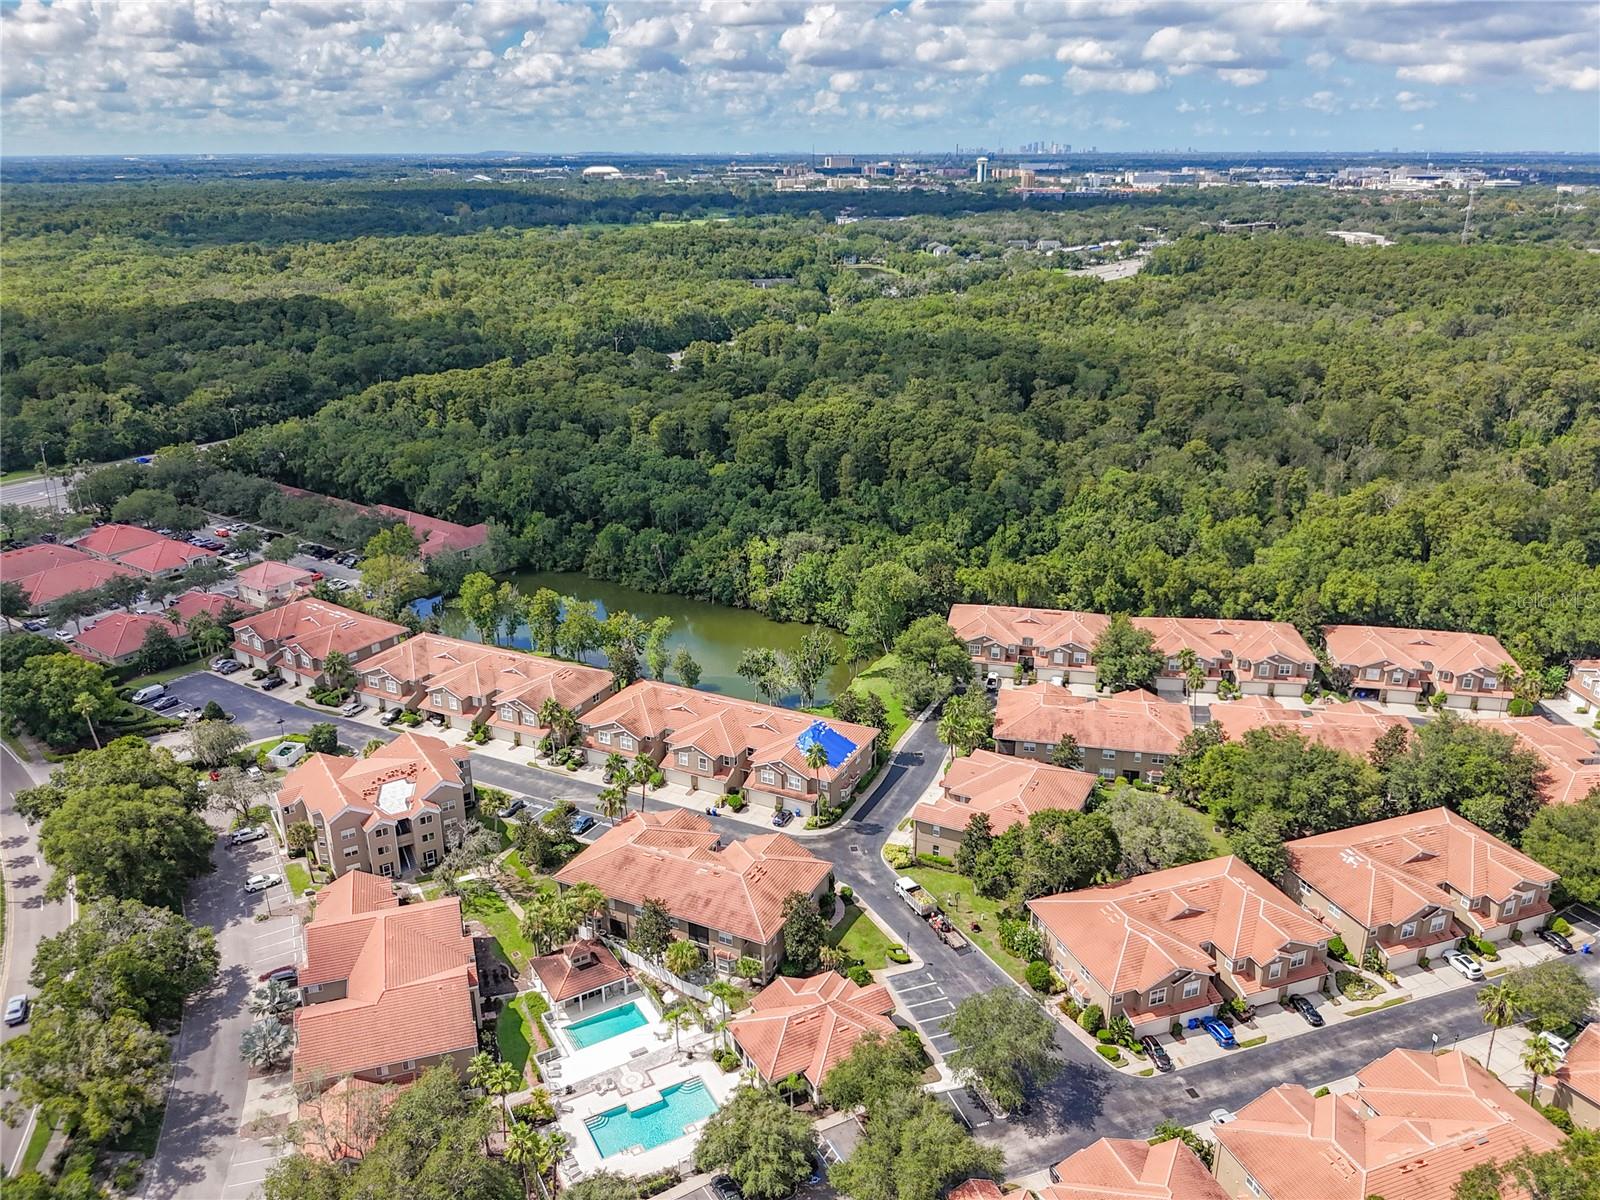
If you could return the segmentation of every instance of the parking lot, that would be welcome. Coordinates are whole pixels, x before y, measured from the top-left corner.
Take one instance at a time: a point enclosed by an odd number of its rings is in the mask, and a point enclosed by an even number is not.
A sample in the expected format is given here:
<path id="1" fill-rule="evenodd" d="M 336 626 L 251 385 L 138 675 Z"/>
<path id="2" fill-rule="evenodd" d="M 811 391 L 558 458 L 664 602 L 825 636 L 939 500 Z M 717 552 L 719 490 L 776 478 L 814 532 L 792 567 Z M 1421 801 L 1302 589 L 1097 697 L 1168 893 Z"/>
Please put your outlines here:
<path id="1" fill-rule="evenodd" d="M 954 1012 L 956 1006 L 932 970 L 926 967 L 917 971 L 888 977 L 887 983 L 896 998 L 897 1006 L 915 1024 L 919 1031 L 941 1059 L 954 1048 L 954 1040 L 942 1029 L 942 1022 Z"/>

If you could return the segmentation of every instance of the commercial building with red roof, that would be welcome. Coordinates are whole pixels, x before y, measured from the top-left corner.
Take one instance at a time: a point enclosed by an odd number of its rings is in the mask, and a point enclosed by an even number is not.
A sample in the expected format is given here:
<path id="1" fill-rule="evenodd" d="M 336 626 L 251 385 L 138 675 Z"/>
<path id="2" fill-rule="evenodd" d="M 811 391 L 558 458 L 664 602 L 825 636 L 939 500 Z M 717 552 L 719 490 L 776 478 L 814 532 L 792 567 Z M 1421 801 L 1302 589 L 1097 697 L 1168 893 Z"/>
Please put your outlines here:
<path id="1" fill-rule="evenodd" d="M 1144 1140 L 1102 1138 L 1050 1168 L 1052 1183 L 1038 1190 L 1039 1200 L 1228 1200 L 1228 1196 L 1197 1155 L 1182 1141 L 1175 1138 L 1153 1145 Z"/>
<path id="2" fill-rule="evenodd" d="M 1501 669 L 1513 659 L 1494 637 L 1474 633 L 1336 624 L 1325 629 L 1328 656 L 1336 668 L 1349 673 L 1351 694 L 1356 699 L 1374 699 L 1389 703 L 1416 703 L 1436 693 L 1445 694 L 1447 707 L 1494 713 L 1505 712 L 1512 697 Z"/>
<path id="3" fill-rule="evenodd" d="M 1210 717 L 1230 740 L 1239 740 L 1252 729 L 1268 727 L 1286 728 L 1316 743 L 1366 759 L 1384 732 L 1397 727 L 1410 729 L 1410 723 L 1405 717 L 1359 701 L 1317 705 L 1310 709 L 1259 696 L 1254 696 L 1210 706 Z"/>
<path id="4" fill-rule="evenodd" d="M 539 987 L 554 1009 L 569 1004 L 575 1005 L 575 1012 L 581 1012 L 591 998 L 600 1004 L 611 996 L 633 990 L 631 971 L 620 963 L 610 949 L 597 938 L 578 938 L 564 944 L 551 953 L 530 959 L 530 966 Z"/>
<path id="5" fill-rule="evenodd" d="M 469 753 L 431 737 L 407 732 L 362 758 L 311 753 L 287 773 L 277 795 L 276 816 L 281 834 L 298 821 L 311 822 L 317 834 L 315 851 L 318 861 L 337 875 L 359 871 L 389 877 L 432 868 L 458 840 L 468 807 L 475 800 Z"/>
<path id="6" fill-rule="evenodd" d="M 1441 807 L 1288 842 L 1287 890 L 1311 912 L 1335 928 L 1358 960 L 1375 944 L 1392 967 L 1413 965 L 1421 955 L 1439 954 L 1465 931 L 1498 943 L 1509 938 L 1513 930 L 1531 932 L 1543 926 L 1552 914 L 1550 891 L 1557 875 L 1450 810 Z"/>
<path id="7" fill-rule="evenodd" d="M 234 622 L 234 656 L 248 665 L 263 668 L 278 667 L 293 684 L 323 682 L 323 666 L 329 654 L 338 650 L 355 665 L 399 643 L 410 634 L 405 626 L 319 600 L 307 598 L 298 600 Z"/>
<path id="8" fill-rule="evenodd" d="M 1073 736 L 1082 752 L 1084 769 L 1103 778 L 1159 781 L 1194 724 L 1189 705 L 1162 700 L 1146 691 L 1129 691 L 1088 700 L 1061 687 L 1040 683 L 1001 691 L 997 700 L 993 735 L 1000 753 L 1048 762 L 1052 752 L 1064 736 Z"/>
<path id="9" fill-rule="evenodd" d="M 450 1062 L 461 1075 L 478 1047 L 477 1029 L 481 1014 L 474 944 L 463 923 L 459 897 L 400 906 L 389 881 L 360 871 L 343 874 L 318 895 L 315 917 L 305 928 L 305 958 L 298 981 L 304 1004 L 293 1014 L 297 1039 L 292 1072 L 297 1083 L 350 1076 L 376 1082 L 400 1082 L 413 1079 L 432 1066 Z"/>
<path id="10" fill-rule="evenodd" d="M 272 560 L 264 560 L 239 571 L 235 577 L 240 599 L 258 609 L 265 609 L 284 602 L 312 586 L 315 581 L 315 571 Z"/>
<path id="11" fill-rule="evenodd" d="M 1585 1027 L 1572 1042 L 1567 1055 L 1556 1075 L 1554 1089 L 1554 1103 L 1569 1113 L 1577 1127 L 1600 1131 L 1600 1022 Z"/>
<path id="12" fill-rule="evenodd" d="M 1235 996 L 1253 1005 L 1319 991 L 1329 970 L 1324 953 L 1332 931 L 1309 916 L 1242 861 L 1232 856 L 1155 872 L 1112 885 L 1042 897 L 1028 902 L 1032 922 L 1044 939 L 1046 956 L 1080 1004 L 1097 1004 L 1107 1017 L 1125 1013 L 1138 1034 L 1165 1031 L 1171 1023 L 1214 1013 L 1216 1005 Z"/>
<path id="13" fill-rule="evenodd" d="M 69 594 L 97 589 L 114 577 L 137 575 L 135 571 L 116 563 L 99 559 L 72 547 L 53 544 L 38 544 L 0 552 L 0 580 L 17 583 L 33 610 L 41 609 Z"/>
<path id="14" fill-rule="evenodd" d="M 705 788 L 716 797 L 739 789 L 755 807 L 785 808 L 813 816 L 821 806 L 843 807 L 874 762 L 877 729 L 656 681 L 640 680 L 595 707 L 581 718 L 582 739 L 590 762 L 599 766 L 614 751 L 631 759 L 641 752 L 660 764 L 667 779 L 694 792 Z M 818 765 L 812 766 L 807 752 L 815 744 L 823 755 Z"/>
<path id="15" fill-rule="evenodd" d="M 941 780 L 941 794 L 935 799 L 920 801 L 913 809 L 913 847 L 916 854 L 952 856 L 974 814 L 985 815 L 991 833 L 998 834 L 1044 810 L 1082 811 L 1098 780 L 1094 774 L 980 750 L 954 761 Z"/>
<path id="16" fill-rule="evenodd" d="M 441 714 L 452 728 L 469 728 L 479 721 L 504 733 L 515 746 L 535 742 L 549 731 L 539 720 L 539 709 L 550 698 L 581 717 L 614 691 L 612 673 L 595 667 L 424 632 L 362 662 L 357 689 L 384 709 L 397 706 Z"/>
<path id="17" fill-rule="evenodd" d="M 814 1098 L 830 1070 L 849 1055 L 861 1038 L 872 1035 L 888 1040 L 897 1030 L 889 1015 L 895 1006 L 885 984 L 860 986 L 831 970 L 803 979 L 779 977 L 752 998 L 750 1007 L 731 1022 L 728 1028 L 742 1059 L 767 1083 L 776 1083 L 794 1074 L 806 1079 Z"/>
<path id="18" fill-rule="evenodd" d="M 1559 1147 L 1565 1136 L 1478 1062 L 1457 1050 L 1438 1055 L 1398 1048 L 1357 1072 L 1358 1088 L 1352 1093 L 1315 1096 L 1300 1084 L 1278 1085 L 1239 1110 L 1234 1121 L 1213 1127 L 1217 1146 L 1214 1173 L 1226 1196 L 1246 1200 L 1362 1200 L 1380 1195 L 1388 1200 L 1448 1200 L 1462 1176 L 1479 1165 L 1506 1162 L 1523 1152 L 1541 1153 Z"/>
<path id="19" fill-rule="evenodd" d="M 1515 736 L 1522 745 L 1538 754 L 1544 762 L 1547 776 L 1543 790 L 1545 802 L 1555 804 L 1575 803 L 1600 785 L 1600 744 L 1591 731 L 1574 725 L 1533 716 L 1507 719 L 1501 727 Z"/>
<path id="20" fill-rule="evenodd" d="M 138 526 L 112 523 L 97 527 L 74 543 L 74 547 L 102 560 L 110 560 L 149 576 L 172 574 L 181 571 L 196 559 L 215 557 L 214 552 L 185 542 L 170 538 Z"/>
<path id="21" fill-rule="evenodd" d="M 780 833 L 757 835 L 725 844 L 702 815 L 675 807 L 667 812 L 632 812 L 558 870 L 553 878 L 564 889 L 583 881 L 594 885 L 609 899 L 604 931 L 623 940 L 631 938 L 640 907 L 648 898 L 665 904 L 677 934 L 692 941 L 719 970 L 729 971 L 742 956 L 760 961 L 763 979 L 770 976 L 783 960 L 783 904 L 792 892 L 816 898 L 832 888 L 832 868 L 792 838 Z"/>
<path id="22" fill-rule="evenodd" d="M 80 631 L 70 649 L 85 657 L 108 666 L 121 667 L 131 664 L 142 650 L 152 629 L 161 627 L 176 640 L 187 637 L 182 629 L 159 615 L 124 612 L 115 612 L 103 617 L 93 625 Z"/>

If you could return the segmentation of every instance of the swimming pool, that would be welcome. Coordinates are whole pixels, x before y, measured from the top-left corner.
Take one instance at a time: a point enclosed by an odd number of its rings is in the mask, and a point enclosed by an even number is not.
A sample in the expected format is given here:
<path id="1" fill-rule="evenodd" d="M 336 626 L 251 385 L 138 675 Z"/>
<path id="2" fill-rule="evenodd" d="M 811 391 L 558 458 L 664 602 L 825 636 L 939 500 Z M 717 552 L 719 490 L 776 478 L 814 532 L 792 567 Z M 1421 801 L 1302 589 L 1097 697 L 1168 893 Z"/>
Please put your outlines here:
<path id="1" fill-rule="evenodd" d="M 577 1048 L 586 1048 L 648 1024 L 647 1019 L 636 1003 L 631 1002 L 573 1023 L 567 1027 L 567 1034 Z"/>
<path id="2" fill-rule="evenodd" d="M 660 1102 L 631 1113 L 625 1104 L 589 1118 L 586 1122 L 591 1138 L 603 1159 L 637 1146 L 649 1150 L 681 1137 L 686 1126 L 710 1116 L 717 1108 L 717 1102 L 701 1079 L 691 1079 L 662 1089 Z"/>

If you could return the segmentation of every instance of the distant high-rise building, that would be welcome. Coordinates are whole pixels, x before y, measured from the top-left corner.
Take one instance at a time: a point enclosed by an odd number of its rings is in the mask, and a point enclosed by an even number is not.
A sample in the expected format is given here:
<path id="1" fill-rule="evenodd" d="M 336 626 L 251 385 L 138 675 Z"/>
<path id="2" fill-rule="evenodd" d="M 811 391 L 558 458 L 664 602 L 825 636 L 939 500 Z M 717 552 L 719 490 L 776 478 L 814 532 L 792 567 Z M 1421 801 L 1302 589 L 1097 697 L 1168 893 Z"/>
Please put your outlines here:
<path id="1" fill-rule="evenodd" d="M 829 155 L 824 157 L 823 165 L 824 169 L 842 169 L 851 168 L 856 165 L 854 156 L 848 155 Z"/>
<path id="2" fill-rule="evenodd" d="M 988 181 L 989 177 L 989 159 L 985 156 L 979 156 L 976 160 L 976 179 L 978 183 L 983 183 Z"/>

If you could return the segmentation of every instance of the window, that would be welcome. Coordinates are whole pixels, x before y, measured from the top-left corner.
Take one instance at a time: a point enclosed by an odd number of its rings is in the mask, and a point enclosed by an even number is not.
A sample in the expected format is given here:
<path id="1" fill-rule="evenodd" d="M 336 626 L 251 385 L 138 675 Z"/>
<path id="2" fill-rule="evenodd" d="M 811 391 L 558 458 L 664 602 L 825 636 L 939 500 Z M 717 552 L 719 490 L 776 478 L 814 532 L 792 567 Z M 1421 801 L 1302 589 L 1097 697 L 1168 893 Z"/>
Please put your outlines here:
<path id="1" fill-rule="evenodd" d="M 390 847 L 386 844 L 380 845 L 375 848 L 375 854 L 379 856 L 384 856 L 390 853 Z"/>
<path id="2" fill-rule="evenodd" d="M 390 826 L 379 826 L 373 831 L 375 836 L 381 837 L 386 836 L 390 833 Z"/>
<path id="3" fill-rule="evenodd" d="M 1483 690 L 1494 690 L 1497 686 L 1498 682 L 1496 676 L 1485 676 L 1483 683 Z"/>
<path id="4" fill-rule="evenodd" d="M 979 655 L 983 652 L 983 648 L 981 642 L 973 642 L 969 644 L 969 652 L 974 655 Z"/>
<path id="5" fill-rule="evenodd" d="M 1342 911 L 1337 905 L 1330 902 L 1327 907 L 1327 915 L 1335 919 L 1344 917 Z"/>
<path id="6" fill-rule="evenodd" d="M 1022 747 L 1025 752 L 1034 752 L 1036 749 L 1036 744 L 1033 742 L 1026 741 L 1022 743 Z"/>
<path id="7" fill-rule="evenodd" d="M 803 781 L 797 776 L 791 774 L 787 776 L 787 785 L 790 790 L 798 791 L 803 789 L 804 785 Z"/>
<path id="8" fill-rule="evenodd" d="M 1166 671 L 1177 671 L 1181 669 L 1180 661 L 1174 657 L 1169 657 L 1166 661 Z"/>
<path id="9" fill-rule="evenodd" d="M 1057 650 L 1052 652 L 1051 658 L 1053 663 L 1060 665 L 1064 663 L 1065 657 L 1064 651 Z"/>
<path id="10" fill-rule="evenodd" d="M 341 841 L 349 841 L 354 839 L 358 831 L 354 828 L 341 831 Z"/>
<path id="11" fill-rule="evenodd" d="M 1245 1183 L 1253 1195 L 1259 1196 L 1263 1196 L 1264 1194 L 1259 1184 L 1250 1176 L 1246 1173 L 1245 1178 Z"/>
<path id="12" fill-rule="evenodd" d="M 730 945 L 733 943 L 733 936 L 729 933 L 719 930 L 716 934 L 717 939 L 721 944 Z"/>
<path id="13" fill-rule="evenodd" d="M 1461 690 L 1466 691 L 1474 690 L 1475 682 L 1472 676 L 1462 676 L 1460 679 L 1460 686 Z"/>
<path id="14" fill-rule="evenodd" d="M 516 722 L 518 718 L 517 708 L 511 704 L 505 704 L 500 706 L 499 712 L 502 720 L 510 722 Z"/>
<path id="15" fill-rule="evenodd" d="M 393 875 L 393 865 L 386 862 L 379 864 L 379 874 L 386 877 Z"/>
<path id="16" fill-rule="evenodd" d="M 1109 779 L 1114 779 L 1118 776 L 1115 768 L 1103 767 L 1099 773 L 1102 778 Z"/>
<path id="17" fill-rule="evenodd" d="M 1072 661 L 1074 665 L 1084 665 L 1087 661 L 1087 656 L 1084 652 L 1078 651 L 1074 651 L 1072 657 Z"/>
<path id="18" fill-rule="evenodd" d="M 1444 929 L 1447 921 L 1447 915 L 1441 912 L 1437 914 L 1430 920 L 1429 926 L 1430 932 L 1438 932 Z"/>
<path id="19" fill-rule="evenodd" d="M 448 706 L 451 711 L 459 711 L 461 706 L 458 698 L 452 694 L 447 696 L 447 700 Z"/>
<path id="20" fill-rule="evenodd" d="M 686 750 L 677 751 L 677 761 L 678 765 L 687 767 L 689 764 L 690 753 Z"/>
<path id="21" fill-rule="evenodd" d="M 441 809 L 446 812 L 454 811 L 457 803 L 452 799 L 446 799 L 441 804 Z"/>
<path id="22" fill-rule="evenodd" d="M 990 660 L 1000 660 L 1002 656 L 1002 649 L 998 646 L 990 647 L 989 654 Z"/>
<path id="23" fill-rule="evenodd" d="M 1381 677 L 1381 669 L 1376 667 L 1372 667 L 1367 669 L 1362 673 L 1367 680 L 1378 681 Z"/>
<path id="24" fill-rule="evenodd" d="M 1288 677 L 1292 676 L 1294 672 L 1294 668 L 1293 664 L 1280 664 L 1278 667 L 1278 675 L 1281 677 Z"/>
<path id="25" fill-rule="evenodd" d="M 698 759 L 698 765 L 700 770 L 704 771 L 709 769 L 711 764 L 707 756 L 701 754 Z"/>
<path id="26" fill-rule="evenodd" d="M 1163 986 L 1151 988 L 1149 995 L 1148 1003 L 1149 1007 L 1153 1008 L 1160 1005 L 1165 1002 L 1167 994 L 1167 988 Z"/>
<path id="27" fill-rule="evenodd" d="M 1104 760 L 1114 760 L 1117 756 L 1118 752 L 1114 749 L 1102 749 L 1101 753 Z"/>
<path id="28" fill-rule="evenodd" d="M 1133 759 L 1136 762 L 1143 762 L 1143 756 L 1142 752 L 1134 752 Z"/>
<path id="29" fill-rule="evenodd" d="M 422 834 L 421 841 L 424 843 L 432 842 L 435 838 L 437 834 L 430 832 Z"/>
<path id="30" fill-rule="evenodd" d="M 433 850 L 427 850 L 424 854 L 423 864 L 426 869 L 435 865 L 437 861 L 437 853 Z"/>
<path id="31" fill-rule="evenodd" d="M 1258 678 L 1269 678 L 1272 674 L 1272 668 L 1270 664 L 1264 662 L 1257 665 L 1255 673 Z M 1288 673 L 1286 668 L 1283 673 Z"/>
<path id="32" fill-rule="evenodd" d="M 1279 978 L 1282 973 L 1282 967 L 1283 965 L 1281 961 L 1273 961 L 1268 968 L 1267 978 L 1271 980 Z"/>
<path id="33" fill-rule="evenodd" d="M 931 827 L 931 836 L 936 837 L 942 836 L 942 827 L 935 825 Z"/>
<path id="34" fill-rule="evenodd" d="M 1201 981 L 1197 978 L 1186 981 L 1183 986 L 1182 993 L 1182 998 L 1186 999 L 1190 999 L 1199 995 L 1201 991 Z"/>
<path id="35" fill-rule="evenodd" d="M 1152 754 L 1149 761 L 1153 765 L 1165 765 L 1167 761 L 1166 755 Z"/>
<path id="36" fill-rule="evenodd" d="M 418 818 L 418 824 L 424 825 L 431 824 L 433 819 L 431 815 L 425 814 Z"/>
<path id="37" fill-rule="evenodd" d="M 1502 915 L 1507 916 L 1514 914 L 1517 904 L 1516 899 L 1506 901 L 1501 908 Z"/>
<path id="38" fill-rule="evenodd" d="M 775 784 L 777 780 L 777 776 L 775 771 L 769 767 L 764 767 L 760 770 L 759 777 L 761 782 L 770 785 Z"/>
<path id="39" fill-rule="evenodd" d="M 635 750 L 637 744 L 634 738 L 627 734 L 622 734 L 619 740 L 619 744 L 622 750 L 627 751 L 631 751 Z"/>
<path id="40" fill-rule="evenodd" d="M 1414 920 L 1401 924 L 1400 933 L 1402 938 L 1409 938 L 1415 935 L 1417 930 L 1417 924 Z"/>
<path id="41" fill-rule="evenodd" d="M 611 744 L 611 735 L 610 731 L 599 731 L 596 736 L 598 741 L 602 744 L 608 745 Z"/>
<path id="42" fill-rule="evenodd" d="M 1308 957 L 1308 951 L 1304 950 L 1294 951 L 1290 958 L 1290 969 L 1297 969 L 1305 965 Z"/>
<path id="43" fill-rule="evenodd" d="M 392 678 L 386 680 L 384 686 L 386 691 L 391 694 L 398 694 L 399 688 L 397 681 Z"/>
<path id="44" fill-rule="evenodd" d="M 358 857 L 360 852 L 359 847 L 352 847 L 344 850 L 342 855 L 346 860 Z"/>

